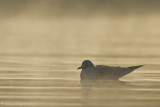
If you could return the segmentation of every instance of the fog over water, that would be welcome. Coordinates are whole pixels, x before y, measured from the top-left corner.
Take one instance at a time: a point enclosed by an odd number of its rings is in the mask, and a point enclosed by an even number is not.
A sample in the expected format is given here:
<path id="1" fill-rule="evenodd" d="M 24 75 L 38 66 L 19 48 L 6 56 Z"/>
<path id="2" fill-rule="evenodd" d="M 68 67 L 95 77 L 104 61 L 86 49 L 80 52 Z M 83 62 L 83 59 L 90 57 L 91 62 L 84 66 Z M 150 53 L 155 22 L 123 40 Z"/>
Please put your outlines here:
<path id="1" fill-rule="evenodd" d="M 79 1 L 75 0 L 45 0 L 47 1 L 39 0 L 40 1 L 34 0 L 1 0 L 0 6 L 1 20 L 0 19 L 1 48 L 0 52 L 3 53 L 21 53 L 62 53 L 66 52 L 69 53 L 73 53 L 79 51 L 83 53 L 92 54 L 114 54 L 118 53 L 118 55 L 125 54 L 120 52 L 127 51 L 127 54 L 136 54 L 137 52 L 141 55 L 147 54 L 152 56 L 157 55 L 159 56 L 159 40 L 158 38 L 160 33 L 159 28 L 160 23 L 159 18 L 159 2 L 155 1 L 143 0 L 140 1 L 136 0 L 120 0 L 100 0 L 102 1 L 94 0 L 83 0 Z M 102 50 L 98 47 L 105 46 Z M 90 47 L 90 50 L 86 49 Z"/>
<path id="2" fill-rule="evenodd" d="M 160 80 L 160 27 L 160 1 L 156 0 L 0 0 L 0 106 L 8 106 L 17 107 L 17 105 L 24 105 L 32 107 L 46 107 L 50 106 L 61 107 L 69 106 L 70 107 L 90 107 L 88 106 L 101 107 L 107 106 L 116 107 L 159 107 L 160 93 L 160 88 L 159 84 Z M 145 64 L 143 65 L 145 66 L 120 79 L 122 82 L 111 83 L 113 82 L 100 83 L 92 87 L 81 87 L 80 82 L 80 71 L 77 69 L 85 59 L 90 59 L 95 64 L 101 64 L 113 66 L 128 66 Z"/>

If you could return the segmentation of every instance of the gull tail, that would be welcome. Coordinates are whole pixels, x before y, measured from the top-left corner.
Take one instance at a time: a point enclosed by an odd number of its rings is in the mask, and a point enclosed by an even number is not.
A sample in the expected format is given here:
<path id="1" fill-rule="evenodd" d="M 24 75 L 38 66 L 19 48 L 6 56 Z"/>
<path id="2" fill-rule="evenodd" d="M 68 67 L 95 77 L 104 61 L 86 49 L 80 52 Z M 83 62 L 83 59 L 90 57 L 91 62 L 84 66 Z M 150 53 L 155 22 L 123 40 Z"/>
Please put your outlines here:
<path id="1" fill-rule="evenodd" d="M 136 69 L 141 67 L 145 65 L 137 65 L 139 66 L 135 66 L 127 67 L 125 71 L 121 72 L 120 73 L 118 77 L 119 78 L 128 74 L 132 72 Z"/>
<path id="2" fill-rule="evenodd" d="M 127 67 L 132 71 L 145 65 L 137 65 L 139 66 L 135 66 Z"/>

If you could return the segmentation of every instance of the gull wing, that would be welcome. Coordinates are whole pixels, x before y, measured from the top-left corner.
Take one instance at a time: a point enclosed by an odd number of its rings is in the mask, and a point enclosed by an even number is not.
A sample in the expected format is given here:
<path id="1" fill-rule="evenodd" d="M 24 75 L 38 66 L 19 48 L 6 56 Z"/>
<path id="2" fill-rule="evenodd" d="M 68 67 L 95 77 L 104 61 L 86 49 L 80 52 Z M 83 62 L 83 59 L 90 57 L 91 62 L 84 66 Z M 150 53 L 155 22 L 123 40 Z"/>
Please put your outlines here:
<path id="1" fill-rule="evenodd" d="M 101 65 L 97 65 L 96 68 L 95 72 L 97 76 L 97 79 L 106 79 L 117 80 L 121 77 L 126 75 L 130 73 L 136 69 L 143 66 L 143 65 L 134 66 L 128 67 L 116 67 Z"/>

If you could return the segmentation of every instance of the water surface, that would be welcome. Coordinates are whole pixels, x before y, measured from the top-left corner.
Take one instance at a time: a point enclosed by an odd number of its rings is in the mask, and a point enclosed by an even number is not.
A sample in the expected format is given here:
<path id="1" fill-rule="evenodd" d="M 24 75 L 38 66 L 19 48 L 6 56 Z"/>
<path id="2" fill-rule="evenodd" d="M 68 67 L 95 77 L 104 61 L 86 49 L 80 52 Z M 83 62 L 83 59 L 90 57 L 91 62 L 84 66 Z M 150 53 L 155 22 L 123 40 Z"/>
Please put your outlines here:
<path id="1" fill-rule="evenodd" d="M 122 57 L 117 58 L 100 56 L 92 56 L 94 57 L 83 56 L 84 58 L 88 58 L 93 59 L 93 62 L 99 64 L 103 64 L 115 66 L 121 65 L 122 66 L 127 66 L 141 64 L 145 64 L 149 59 L 151 63 L 147 63 L 145 66 L 122 78 L 120 82 L 112 82 L 100 83 L 94 86 L 81 87 L 80 82 L 79 76 L 80 72 L 77 68 L 81 64 L 82 60 L 78 56 L 70 55 L 66 56 L 62 55 L 42 56 L 26 55 L 19 56 L 13 55 L 1 55 L 0 68 L 0 104 L 4 106 L 11 106 L 15 107 L 19 106 L 42 107 L 46 106 L 63 107 L 88 107 L 90 106 L 101 107 L 105 106 L 110 107 L 159 107 L 160 91 L 160 87 L 159 83 L 160 81 L 159 64 L 160 58 L 126 58 Z M 116 63 L 115 60 L 119 60 Z"/>
<path id="2" fill-rule="evenodd" d="M 84 107 L 160 107 L 160 41 L 159 43 L 160 37 L 160 16 L 159 11 L 160 5 L 159 1 L 139 0 L 73 0 L 40 0 L 36 1 L 32 0 L 0 0 L 0 11 L 1 15 L 0 20 L 0 107 Z M 76 69 L 81 65 L 82 61 L 87 59 L 91 60 L 95 64 L 101 64 L 115 66 L 131 66 L 144 64 L 143 68 L 140 68 L 120 79 L 120 82 L 100 82 L 91 87 L 92 86 L 81 87 L 80 80 L 80 70 Z"/>

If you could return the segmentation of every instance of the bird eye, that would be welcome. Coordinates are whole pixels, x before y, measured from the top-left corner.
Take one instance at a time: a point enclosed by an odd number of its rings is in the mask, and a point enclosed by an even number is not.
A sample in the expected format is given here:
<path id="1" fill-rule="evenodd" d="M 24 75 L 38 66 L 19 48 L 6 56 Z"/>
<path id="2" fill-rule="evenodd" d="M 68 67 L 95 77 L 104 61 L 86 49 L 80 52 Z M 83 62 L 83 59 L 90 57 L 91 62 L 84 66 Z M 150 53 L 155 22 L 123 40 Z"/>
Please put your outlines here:
<path id="1" fill-rule="evenodd" d="M 86 64 L 85 67 L 88 67 L 90 65 Z"/>

